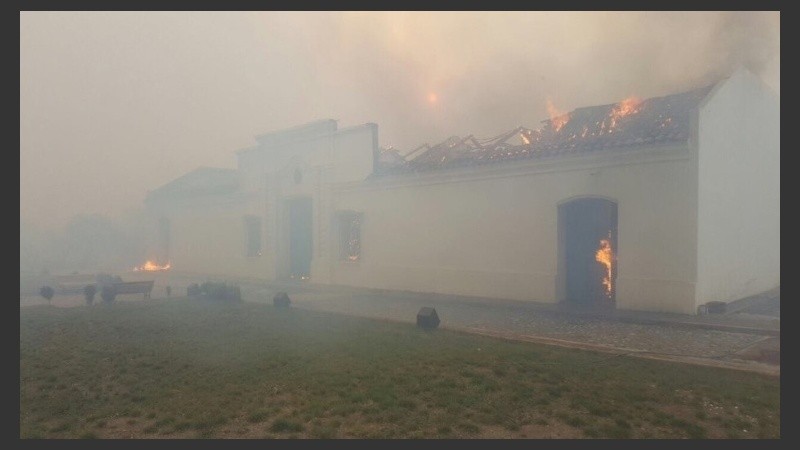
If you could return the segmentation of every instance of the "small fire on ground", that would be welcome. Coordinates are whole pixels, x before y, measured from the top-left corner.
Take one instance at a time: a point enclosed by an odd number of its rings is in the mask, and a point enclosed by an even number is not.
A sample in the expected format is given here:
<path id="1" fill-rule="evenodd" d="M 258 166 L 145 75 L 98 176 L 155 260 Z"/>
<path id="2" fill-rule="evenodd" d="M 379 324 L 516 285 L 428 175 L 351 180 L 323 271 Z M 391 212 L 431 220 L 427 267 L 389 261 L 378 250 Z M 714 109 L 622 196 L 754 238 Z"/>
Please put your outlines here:
<path id="1" fill-rule="evenodd" d="M 165 265 L 159 265 L 153 261 L 148 260 L 144 264 L 140 266 L 134 267 L 133 271 L 163 271 L 171 269 L 171 265 L 168 261 Z"/>

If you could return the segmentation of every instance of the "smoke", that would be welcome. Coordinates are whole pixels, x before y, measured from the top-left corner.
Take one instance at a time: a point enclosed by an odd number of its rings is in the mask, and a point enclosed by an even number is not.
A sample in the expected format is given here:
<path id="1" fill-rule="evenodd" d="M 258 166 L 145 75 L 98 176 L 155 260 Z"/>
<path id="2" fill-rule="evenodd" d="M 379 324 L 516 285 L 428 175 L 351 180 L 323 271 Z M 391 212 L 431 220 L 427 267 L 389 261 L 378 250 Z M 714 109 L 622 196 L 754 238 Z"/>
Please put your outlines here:
<path id="1" fill-rule="evenodd" d="M 110 270 L 128 270 L 141 261 L 145 257 L 146 239 L 145 217 L 142 212 L 133 210 L 121 220 L 111 220 L 101 215 L 75 215 L 63 228 L 56 231 L 42 229 L 34 224 L 20 222 L 20 272 L 37 273 L 43 270 L 50 271 L 80 270 L 87 271 Z"/>
<path id="2" fill-rule="evenodd" d="M 201 165 L 231 167 L 235 164 L 234 150 L 254 144 L 253 135 L 322 118 L 339 118 L 341 127 L 370 121 L 380 125 L 381 144 L 408 150 L 425 142 L 435 143 L 452 135 L 492 136 L 520 125 L 535 127 L 547 117 L 546 100 L 550 98 L 558 110 L 613 102 L 632 95 L 644 98 L 697 87 L 723 77 L 739 65 L 746 65 L 780 92 L 780 14 L 776 12 L 401 12 L 348 13 L 132 12 L 22 12 L 20 16 L 20 218 L 44 227 L 62 227 L 76 214 L 101 213 L 115 218 L 141 205 L 147 192 Z"/>
<path id="3" fill-rule="evenodd" d="M 385 143 L 408 149 L 425 141 L 439 141 L 453 134 L 494 135 L 519 125 L 534 126 L 547 117 L 546 100 L 551 97 L 560 110 L 613 102 L 632 95 L 650 97 L 698 87 L 722 78 L 740 65 L 746 65 L 779 91 L 779 19 L 779 13 L 652 13 L 581 12 L 567 13 L 441 13 L 357 13 L 316 17 L 321 23 L 328 19 L 333 24 L 306 35 L 318 72 L 330 74 L 346 97 L 340 97 L 337 111 L 346 111 L 358 121 L 378 121 Z M 280 22 L 290 27 L 301 26 L 287 17 Z"/>

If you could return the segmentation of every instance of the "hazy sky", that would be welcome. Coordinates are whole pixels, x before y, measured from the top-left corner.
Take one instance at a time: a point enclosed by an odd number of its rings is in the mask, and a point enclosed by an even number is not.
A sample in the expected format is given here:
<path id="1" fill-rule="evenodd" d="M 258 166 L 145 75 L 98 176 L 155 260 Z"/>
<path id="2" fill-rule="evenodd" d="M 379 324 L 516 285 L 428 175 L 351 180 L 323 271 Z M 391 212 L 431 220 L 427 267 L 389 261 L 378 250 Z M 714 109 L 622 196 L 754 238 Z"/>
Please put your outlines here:
<path id="1" fill-rule="evenodd" d="M 489 137 L 522 125 L 534 128 L 547 116 L 546 101 L 548 97 L 559 110 L 613 102 L 631 95 L 649 97 L 702 86 L 744 63 L 780 93 L 779 13 L 627 13 L 605 12 L 486 13 L 92 12 L 20 12 L 20 221 L 46 228 L 62 226 L 76 213 L 99 213 L 114 217 L 141 206 L 147 192 L 199 166 L 235 167 L 235 150 L 252 145 L 257 134 L 324 118 L 339 119 L 339 126 L 378 122 L 381 144 L 409 150 L 425 142 L 436 142 L 455 134 Z"/>

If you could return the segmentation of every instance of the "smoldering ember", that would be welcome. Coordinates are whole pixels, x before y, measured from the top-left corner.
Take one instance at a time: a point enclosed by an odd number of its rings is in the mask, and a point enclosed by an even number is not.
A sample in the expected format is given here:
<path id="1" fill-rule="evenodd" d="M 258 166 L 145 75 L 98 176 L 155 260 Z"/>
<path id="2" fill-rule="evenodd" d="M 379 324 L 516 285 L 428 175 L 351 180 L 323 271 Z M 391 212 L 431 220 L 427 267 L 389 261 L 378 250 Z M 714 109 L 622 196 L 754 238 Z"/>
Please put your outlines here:
<path id="1" fill-rule="evenodd" d="M 519 127 L 488 139 L 455 136 L 434 145 L 424 144 L 407 152 L 379 146 L 379 125 L 372 123 L 343 128 L 334 120 L 323 120 L 254 137 L 257 145 L 237 151 L 238 169 L 200 167 L 149 193 L 146 202 L 151 217 L 153 269 L 159 264 L 192 273 L 250 277 L 265 280 L 296 279 L 321 284 L 616 307 L 622 309 L 694 314 L 708 302 L 729 302 L 779 286 L 779 116 L 779 97 L 745 68 L 713 84 L 661 97 L 645 99 L 629 98 L 614 104 L 584 107 L 550 118 L 538 129 Z"/>

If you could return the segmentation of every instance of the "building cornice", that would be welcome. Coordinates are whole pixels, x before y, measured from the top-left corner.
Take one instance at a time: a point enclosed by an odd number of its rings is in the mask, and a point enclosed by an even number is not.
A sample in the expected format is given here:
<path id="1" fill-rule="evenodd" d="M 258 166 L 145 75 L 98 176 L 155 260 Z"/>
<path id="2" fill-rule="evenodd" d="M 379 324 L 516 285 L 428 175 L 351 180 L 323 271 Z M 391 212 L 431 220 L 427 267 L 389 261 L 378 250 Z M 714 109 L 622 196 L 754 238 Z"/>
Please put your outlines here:
<path id="1" fill-rule="evenodd" d="M 597 168 L 686 160 L 691 160 L 690 142 L 682 142 L 677 144 L 666 144 L 654 146 L 641 146 L 611 151 L 602 151 L 595 154 L 583 154 L 570 157 L 561 157 L 550 159 L 519 160 L 475 166 L 393 175 L 386 175 L 361 182 L 336 184 L 333 189 L 340 192 L 364 190 L 378 190 L 425 185 L 466 182 L 498 178 L 514 177 Z"/>

